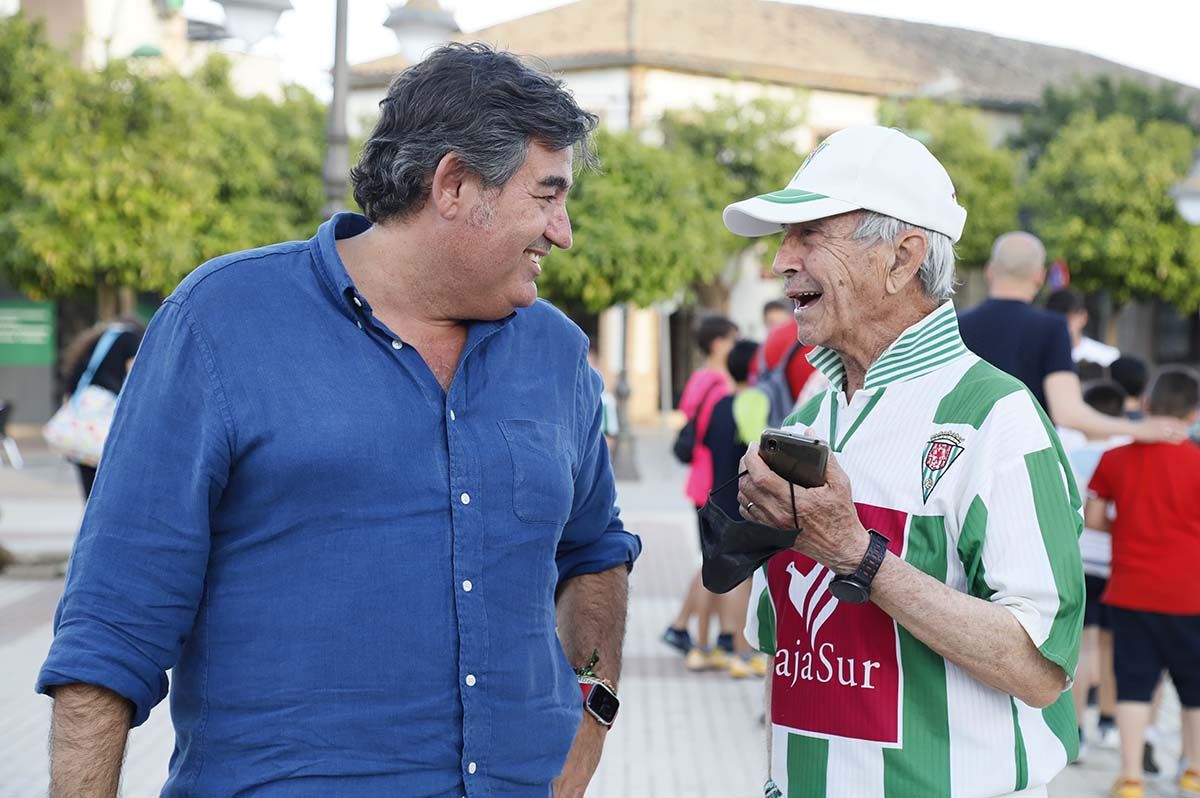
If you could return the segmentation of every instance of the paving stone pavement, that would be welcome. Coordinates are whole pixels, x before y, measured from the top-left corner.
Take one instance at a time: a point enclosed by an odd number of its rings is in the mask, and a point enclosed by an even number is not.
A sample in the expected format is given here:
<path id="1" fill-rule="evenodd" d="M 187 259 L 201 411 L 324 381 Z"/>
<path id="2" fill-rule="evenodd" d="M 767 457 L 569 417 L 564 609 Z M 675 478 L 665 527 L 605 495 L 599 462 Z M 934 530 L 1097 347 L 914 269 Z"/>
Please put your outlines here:
<path id="1" fill-rule="evenodd" d="M 645 551 L 634 572 L 621 694 L 623 707 L 620 720 L 609 736 L 603 761 L 588 792 L 588 798 L 749 798 L 760 795 L 764 769 L 764 734 L 760 725 L 762 680 L 735 681 L 723 674 L 690 674 L 683 667 L 682 658 L 658 641 L 699 561 L 694 512 L 682 495 L 683 469 L 669 458 L 669 431 L 639 430 L 640 482 L 619 484 L 619 499 L 627 525 L 642 536 Z M 62 586 L 60 577 L 35 579 L 19 576 L 0 575 L 0 798 L 27 798 L 47 794 L 47 753 L 50 701 L 32 692 L 33 679 L 50 642 L 53 610 Z M 21 554 L 63 552 L 69 547 L 81 510 L 72 471 L 37 449 L 25 454 L 31 465 L 23 473 L 0 468 L 0 542 Z M 131 734 L 121 794 L 128 798 L 151 798 L 161 789 L 174 740 L 166 701 L 154 710 L 148 722 Z M 1095 749 L 1085 764 L 1068 768 L 1050 787 L 1051 798 L 1080 798 L 1106 795 L 1116 770 L 1116 752 Z M 1170 772 L 1178 755 L 1178 708 L 1172 693 L 1167 698 L 1159 725 L 1163 737 L 1159 762 Z M 1169 778 L 1150 782 L 1149 796 L 1174 795 Z"/>

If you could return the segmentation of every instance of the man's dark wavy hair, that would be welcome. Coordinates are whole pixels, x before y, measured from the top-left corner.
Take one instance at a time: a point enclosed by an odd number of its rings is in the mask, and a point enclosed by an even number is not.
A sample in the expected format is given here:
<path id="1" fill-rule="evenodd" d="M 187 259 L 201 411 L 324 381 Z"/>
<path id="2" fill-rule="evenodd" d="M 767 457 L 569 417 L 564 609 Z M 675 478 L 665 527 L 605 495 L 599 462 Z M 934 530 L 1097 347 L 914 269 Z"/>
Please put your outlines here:
<path id="1" fill-rule="evenodd" d="M 465 44 L 453 43 L 439 48 L 394 79 L 381 105 L 381 116 L 350 175 L 356 201 L 370 221 L 378 223 L 406 216 L 419 211 L 428 197 L 433 172 L 444 155 L 454 151 L 487 187 L 502 187 L 523 165 L 531 140 L 554 150 L 575 147 L 577 167 L 596 167 L 591 137 L 599 118 L 580 108 L 561 81 L 524 63 L 514 55 L 480 43 Z"/>

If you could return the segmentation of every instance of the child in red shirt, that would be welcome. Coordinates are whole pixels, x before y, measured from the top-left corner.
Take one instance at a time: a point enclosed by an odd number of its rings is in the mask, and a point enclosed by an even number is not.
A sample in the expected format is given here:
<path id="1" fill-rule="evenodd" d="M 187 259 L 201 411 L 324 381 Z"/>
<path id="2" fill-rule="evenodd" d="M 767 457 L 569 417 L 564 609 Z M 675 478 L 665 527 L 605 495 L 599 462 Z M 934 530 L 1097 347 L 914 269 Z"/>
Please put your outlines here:
<path id="1" fill-rule="evenodd" d="M 1142 797 L 1142 754 L 1146 728 L 1151 716 L 1151 696 L 1164 668 L 1169 672 L 1182 704 L 1184 758 L 1190 765 L 1180 778 L 1180 794 L 1200 796 L 1200 583 L 1194 570 L 1200 559 L 1200 515 L 1194 511 L 1200 491 L 1200 446 L 1188 441 L 1178 443 L 1133 443 L 1104 453 L 1089 484 L 1090 493 L 1085 515 L 1086 526 L 1112 533 L 1112 573 L 1102 601 L 1110 606 L 1118 699 L 1117 720 L 1121 745 L 1122 773 L 1112 793 L 1119 798 Z M 1156 375 L 1145 402 L 1147 413 L 1177 417 L 1194 425 L 1200 412 L 1200 378 L 1190 369 L 1169 368 Z M 1108 522 L 1109 504 L 1115 508 L 1115 520 Z"/>

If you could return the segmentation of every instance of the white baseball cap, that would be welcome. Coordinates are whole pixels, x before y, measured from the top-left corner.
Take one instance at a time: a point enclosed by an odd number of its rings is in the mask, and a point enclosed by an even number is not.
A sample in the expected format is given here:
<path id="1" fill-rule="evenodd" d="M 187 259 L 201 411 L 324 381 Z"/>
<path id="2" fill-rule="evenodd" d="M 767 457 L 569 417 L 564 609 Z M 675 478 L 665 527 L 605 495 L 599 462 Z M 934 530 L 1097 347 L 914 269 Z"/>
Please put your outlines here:
<path id="1" fill-rule="evenodd" d="M 830 135 L 809 155 L 785 189 L 732 203 L 723 212 L 725 226 L 737 236 L 756 237 L 780 232 L 784 225 L 815 220 L 862 209 L 873 211 L 947 235 L 954 243 L 960 239 L 968 212 L 958 204 L 955 191 L 947 171 L 922 143 L 894 128 L 866 125 L 845 128 Z"/>

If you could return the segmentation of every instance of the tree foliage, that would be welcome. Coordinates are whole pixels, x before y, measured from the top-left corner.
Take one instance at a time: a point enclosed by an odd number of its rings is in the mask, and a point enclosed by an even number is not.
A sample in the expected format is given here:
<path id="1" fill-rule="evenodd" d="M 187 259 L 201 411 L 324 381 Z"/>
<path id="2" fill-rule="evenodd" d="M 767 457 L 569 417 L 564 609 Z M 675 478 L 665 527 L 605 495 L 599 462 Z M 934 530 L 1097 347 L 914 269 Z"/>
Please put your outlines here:
<path id="1" fill-rule="evenodd" d="M 724 231 L 720 218 L 723 208 L 731 202 L 780 189 L 787 184 L 807 153 L 805 148 L 798 145 L 797 134 L 805 119 L 803 94 L 797 93 L 791 100 L 760 97 L 743 102 L 729 95 L 719 96 L 711 107 L 667 111 L 661 119 L 659 126 L 667 147 L 681 147 L 692 152 L 704 168 L 697 180 L 711 222 Z M 725 231 L 720 239 L 720 252 L 727 259 L 754 243 Z"/>
<path id="2" fill-rule="evenodd" d="M 1046 243 L 1049 256 L 1065 258 L 1084 290 L 1108 289 L 1119 303 L 1135 298 L 1161 297 L 1187 313 L 1200 307 L 1200 229 L 1187 224 L 1178 214 L 1168 190 L 1188 173 L 1196 140 L 1190 128 L 1177 122 L 1151 121 L 1142 124 L 1126 114 L 1113 114 L 1102 120 L 1087 111 L 1070 117 L 1047 147 L 1025 186 L 1024 198 L 1033 216 L 1035 231 Z"/>
<path id="3" fill-rule="evenodd" d="M 660 148 L 645 142 L 635 133 L 600 131 L 597 136 L 597 147 L 603 164 L 602 171 L 580 173 L 570 195 L 569 207 L 574 231 L 573 249 L 553 252 L 538 283 L 542 294 L 565 305 L 580 304 L 595 312 L 625 301 L 643 306 L 668 298 L 692 281 L 710 278 L 724 266 L 720 243 L 725 233 L 718 218 L 714 219 L 701 188 L 706 181 L 703 165 L 691 152 L 675 147 Z"/>
<path id="4" fill-rule="evenodd" d="M 18 17 L 0 23 L 0 91 L 14 100 L 0 116 L 0 137 L 9 142 L 0 153 L 0 179 L 7 190 L 0 198 L 0 268 L 18 287 L 37 297 L 81 293 L 101 284 L 167 293 L 193 267 L 217 254 L 308 235 L 319 218 L 322 195 L 320 174 L 323 112 L 315 97 L 292 88 L 282 103 L 237 97 L 230 86 L 228 63 L 217 57 L 191 78 L 154 69 L 151 63 L 115 60 L 98 73 L 71 68 L 49 49 L 37 28 Z"/>
<path id="5" fill-rule="evenodd" d="M 644 305 L 669 298 L 692 285 L 713 282 L 729 264 L 730 258 L 752 242 L 728 233 L 721 221 L 721 211 L 732 201 L 785 186 L 801 159 L 793 138 L 802 118 L 798 105 L 760 98 L 743 103 L 721 96 L 711 108 L 668 112 L 651 133 L 600 131 L 597 141 L 603 170 L 579 175 L 569 203 L 576 242 L 572 250 L 553 253 L 539 284 L 543 294 L 565 305 L 579 304 L 594 311 L 625 302 Z"/>
<path id="6" fill-rule="evenodd" d="M 923 142 L 945 167 L 953 182 L 959 202 L 969 212 L 963 234 L 955 248 L 959 262 L 970 267 L 985 264 L 995 237 L 1018 228 L 1017 157 L 1011 150 L 991 144 L 982 118 L 977 110 L 923 99 L 884 107 L 881 112 L 881 124 L 902 128 Z"/>
<path id="7" fill-rule="evenodd" d="M 1116 114 L 1128 116 L 1140 123 L 1157 120 L 1195 127 L 1200 117 L 1194 103 L 1181 97 L 1178 88 L 1165 83 L 1153 88 L 1141 82 L 1102 75 L 1087 81 L 1064 87 L 1047 86 L 1043 91 L 1041 103 L 1024 114 L 1020 131 L 1011 138 L 1010 145 L 1025 152 L 1030 166 L 1035 166 L 1049 144 L 1074 115 L 1089 112 L 1100 121 Z"/>

